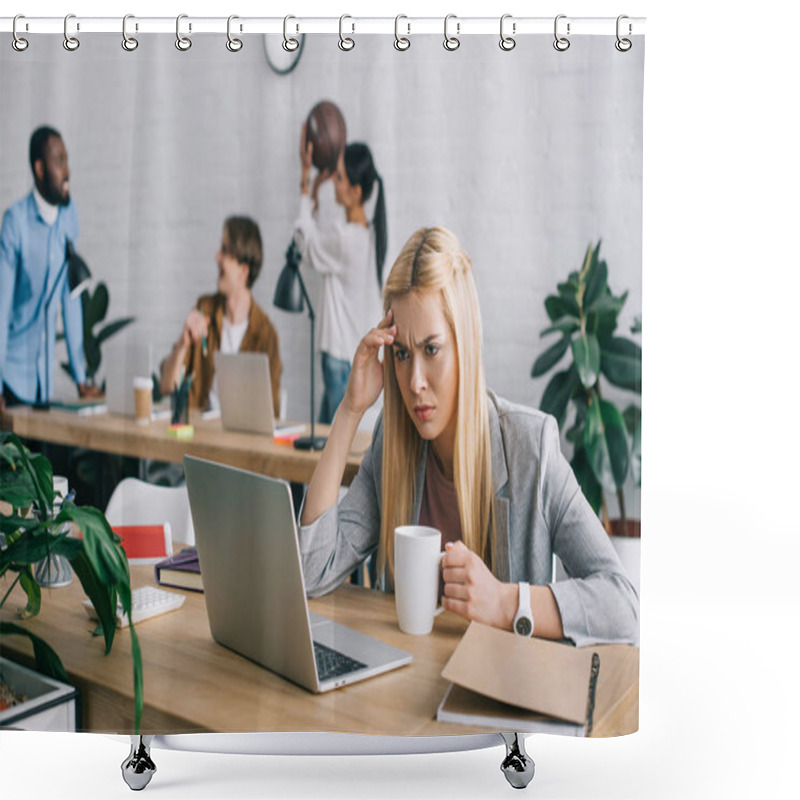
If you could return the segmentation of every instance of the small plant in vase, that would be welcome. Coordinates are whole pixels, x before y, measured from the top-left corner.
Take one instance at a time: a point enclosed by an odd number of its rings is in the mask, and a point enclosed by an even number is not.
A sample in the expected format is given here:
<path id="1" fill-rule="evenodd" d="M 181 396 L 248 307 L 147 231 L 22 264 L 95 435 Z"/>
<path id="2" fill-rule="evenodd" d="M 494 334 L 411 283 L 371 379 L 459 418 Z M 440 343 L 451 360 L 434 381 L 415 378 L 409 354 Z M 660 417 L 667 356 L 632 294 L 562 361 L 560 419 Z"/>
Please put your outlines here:
<path id="1" fill-rule="evenodd" d="M 600 257 L 600 243 L 588 247 L 580 270 L 570 273 L 566 281 L 557 285 L 557 294 L 546 297 L 545 308 L 551 324 L 541 332 L 541 336 L 559 335 L 559 339 L 536 359 L 531 372 L 533 379 L 554 370 L 569 352 L 572 359 L 568 367 L 552 375 L 543 393 L 540 408 L 554 416 L 563 431 L 570 408 L 575 409 L 572 423 L 565 433 L 573 448 L 571 466 L 588 501 L 601 518 L 608 533 L 615 533 L 608 515 L 606 492 L 616 493 L 618 501 L 623 535 L 627 535 L 628 525 L 623 488 L 629 474 L 637 486 L 641 481 L 641 410 L 638 402 L 632 401 L 623 410 L 602 394 L 600 376 L 610 384 L 637 396 L 641 395 L 641 347 L 633 340 L 616 335 L 619 315 L 627 299 L 627 291 L 616 297 L 608 287 L 608 265 Z M 630 327 L 633 334 L 641 334 L 641 317 Z"/>
<path id="2" fill-rule="evenodd" d="M 116 611 L 118 599 L 127 615 L 131 614 L 131 592 L 128 562 L 119 538 L 112 530 L 102 512 L 95 508 L 75 505 L 69 498 L 62 498 L 60 510 L 53 514 L 58 498 L 54 486 L 52 466 L 45 456 L 32 454 L 13 433 L 0 432 L 0 577 L 3 594 L 0 604 L 1 609 L 18 583 L 27 595 L 27 605 L 18 613 L 21 621 L 37 615 L 41 607 L 42 594 L 33 566 L 52 556 L 64 556 L 68 561 L 97 612 L 107 654 L 111 650 L 116 632 Z M 21 624 L 4 619 L 0 623 L 0 637 L 23 635 L 31 641 L 37 669 L 44 674 L 66 683 L 68 678 L 60 658 L 48 644 Z M 142 660 L 137 634 L 131 622 L 130 626 L 136 727 L 138 731 L 143 705 Z M 80 531 L 80 538 L 71 535 L 69 522 Z"/>

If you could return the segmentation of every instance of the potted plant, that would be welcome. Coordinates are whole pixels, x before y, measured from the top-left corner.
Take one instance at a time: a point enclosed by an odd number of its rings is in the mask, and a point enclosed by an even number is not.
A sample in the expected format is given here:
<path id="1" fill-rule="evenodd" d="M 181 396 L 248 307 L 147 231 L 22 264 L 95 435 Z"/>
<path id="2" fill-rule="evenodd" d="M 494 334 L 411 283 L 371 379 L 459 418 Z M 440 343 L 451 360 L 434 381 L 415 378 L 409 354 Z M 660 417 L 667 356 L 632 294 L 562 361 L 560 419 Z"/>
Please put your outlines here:
<path id="1" fill-rule="evenodd" d="M 116 320 L 105 325 L 96 332 L 94 329 L 104 321 L 108 311 L 109 301 L 109 294 L 106 284 L 102 281 L 97 284 L 93 293 L 86 289 L 81 293 L 81 297 L 84 333 L 84 353 L 86 365 L 86 379 L 88 385 L 95 386 L 95 378 L 101 363 L 101 346 L 109 338 L 134 321 L 135 317 L 127 317 Z M 62 362 L 61 366 L 69 376 L 73 375 L 68 362 Z M 59 333 L 58 338 L 63 339 L 63 333 Z"/>
<path id="2" fill-rule="evenodd" d="M 540 336 L 558 335 L 558 340 L 536 359 L 531 375 L 536 378 L 554 370 L 569 352 L 571 364 L 552 375 L 543 393 L 540 408 L 554 416 L 563 431 L 570 409 L 574 409 L 574 416 L 565 436 L 573 448 L 571 466 L 588 501 L 601 518 L 609 534 L 639 537 L 640 523 L 627 517 L 623 487 L 630 475 L 637 487 L 641 482 L 641 408 L 635 398 L 622 410 L 601 391 L 601 375 L 609 384 L 641 397 L 641 347 L 634 340 L 616 335 L 619 315 L 627 299 L 627 291 L 617 297 L 609 288 L 607 263 L 600 258 L 600 241 L 595 246 L 589 245 L 580 270 L 570 273 L 566 281 L 557 285 L 557 294 L 546 297 L 545 307 L 550 323 Z M 619 520 L 609 520 L 606 492 L 616 493 L 620 516 Z M 641 320 L 639 316 L 631 327 L 632 334 L 641 334 Z"/>
<path id="3" fill-rule="evenodd" d="M 116 630 L 116 611 L 118 599 L 127 615 L 131 614 L 131 592 L 128 562 L 119 538 L 111 529 L 104 515 L 95 508 L 77 505 L 65 498 L 57 514 L 53 514 L 55 493 L 51 463 L 42 455 L 32 455 L 15 434 L 0 431 L 0 577 L 17 573 L 0 600 L 1 609 L 18 582 L 27 595 L 27 606 L 19 612 L 23 620 L 39 613 L 41 605 L 41 589 L 35 578 L 33 565 L 52 555 L 61 555 L 67 558 L 97 613 L 107 653 L 111 650 Z M 66 683 L 68 679 L 62 662 L 51 647 L 21 624 L 0 619 L 0 636 L 23 635 L 31 641 L 37 669 L 46 675 Z M 143 703 L 142 661 L 137 634 L 131 622 L 130 626 L 135 706 L 135 724 L 138 732 Z M 68 523 L 72 523 L 81 533 L 81 539 L 71 536 Z"/>

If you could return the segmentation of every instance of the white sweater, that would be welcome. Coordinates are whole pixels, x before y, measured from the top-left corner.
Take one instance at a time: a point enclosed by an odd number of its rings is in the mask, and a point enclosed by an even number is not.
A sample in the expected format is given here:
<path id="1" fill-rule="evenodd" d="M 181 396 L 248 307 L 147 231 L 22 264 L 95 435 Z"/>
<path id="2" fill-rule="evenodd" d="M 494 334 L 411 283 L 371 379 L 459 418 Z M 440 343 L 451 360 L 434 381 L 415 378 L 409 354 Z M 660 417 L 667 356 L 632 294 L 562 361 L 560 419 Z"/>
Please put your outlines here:
<path id="1" fill-rule="evenodd" d="M 321 229 L 314 215 L 311 199 L 308 195 L 301 195 L 299 212 L 296 224 L 295 240 L 303 256 L 302 266 L 308 264 L 322 275 L 322 299 L 319 314 L 319 349 L 336 358 L 351 362 L 358 344 L 368 330 L 377 325 L 381 318 L 381 301 L 377 278 L 373 225 L 366 228 L 356 223 L 340 222 L 329 228 Z"/>

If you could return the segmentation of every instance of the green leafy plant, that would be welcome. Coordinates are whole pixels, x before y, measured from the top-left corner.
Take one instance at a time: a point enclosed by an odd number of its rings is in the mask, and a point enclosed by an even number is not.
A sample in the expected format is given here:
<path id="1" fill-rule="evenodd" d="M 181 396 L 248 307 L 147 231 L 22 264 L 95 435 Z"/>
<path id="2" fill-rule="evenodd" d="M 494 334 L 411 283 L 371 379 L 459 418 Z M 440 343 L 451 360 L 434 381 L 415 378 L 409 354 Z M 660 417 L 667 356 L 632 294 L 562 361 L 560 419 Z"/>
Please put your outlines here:
<path id="1" fill-rule="evenodd" d="M 86 289 L 81 295 L 81 299 L 83 315 L 83 325 L 84 351 L 86 366 L 87 385 L 95 385 L 95 376 L 101 364 L 101 346 L 109 338 L 134 321 L 135 317 L 125 317 L 106 324 L 95 333 L 94 329 L 104 321 L 108 311 L 109 301 L 109 293 L 105 282 L 98 282 L 93 293 Z M 72 373 L 67 362 L 62 362 L 61 366 L 71 377 Z M 63 334 L 59 334 L 59 339 L 63 338 Z"/>
<path id="2" fill-rule="evenodd" d="M 532 369 L 532 377 L 539 377 L 554 369 L 568 353 L 572 356 L 569 367 L 553 374 L 543 393 L 540 408 L 555 417 L 562 431 L 571 405 L 576 411 L 566 437 L 573 447 L 571 466 L 585 495 L 595 511 L 602 514 L 604 526 L 610 531 L 605 492 L 616 492 L 622 520 L 626 520 L 623 487 L 630 473 L 637 486 L 641 481 L 641 410 L 638 402 L 632 402 L 622 411 L 612 402 L 602 396 L 600 381 L 602 375 L 610 384 L 641 396 L 641 347 L 630 339 L 615 335 L 620 314 L 629 293 L 615 296 L 608 287 L 608 265 L 600 257 L 600 241 L 595 246 L 589 245 L 580 270 L 569 274 L 567 281 L 557 284 L 558 294 L 546 297 L 545 308 L 551 324 L 541 332 L 541 337 L 559 334 L 559 339 L 537 358 Z M 630 333 L 641 333 L 641 317 L 637 317 Z"/>
<path id="3" fill-rule="evenodd" d="M 53 518 L 54 489 L 51 463 L 42 455 L 32 455 L 16 435 L 4 431 L 0 435 L 0 499 L 3 503 L 0 513 L 0 579 L 8 573 L 17 573 L 0 602 L 1 609 L 18 582 L 27 595 L 27 606 L 19 612 L 22 620 L 35 616 L 40 611 L 42 595 L 34 574 L 33 565 L 51 555 L 61 555 L 67 558 L 97 612 L 107 654 L 111 650 L 115 635 L 117 598 L 127 614 L 131 613 L 131 592 L 128 562 L 119 538 L 112 530 L 102 512 L 95 508 L 76 505 L 65 498 L 57 515 Z M 31 641 L 37 667 L 41 672 L 64 682 L 69 682 L 60 658 L 49 645 L 20 624 L 0 620 L 0 636 L 23 635 Z M 141 652 L 134 625 L 130 624 L 136 727 L 138 732 L 143 705 L 143 686 Z M 65 523 L 72 523 L 80 530 L 81 538 L 74 537 L 64 530 Z"/>

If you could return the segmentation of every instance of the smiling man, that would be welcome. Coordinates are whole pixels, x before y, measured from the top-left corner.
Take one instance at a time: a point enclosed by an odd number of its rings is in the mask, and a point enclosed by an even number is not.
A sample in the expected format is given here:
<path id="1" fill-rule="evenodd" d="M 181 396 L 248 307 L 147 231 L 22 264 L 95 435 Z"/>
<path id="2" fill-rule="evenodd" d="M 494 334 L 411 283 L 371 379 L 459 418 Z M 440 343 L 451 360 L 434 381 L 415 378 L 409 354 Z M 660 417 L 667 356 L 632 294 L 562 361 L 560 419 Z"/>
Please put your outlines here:
<path id="1" fill-rule="evenodd" d="M 232 216 L 225 219 L 220 245 L 216 255 L 217 289 L 215 293 L 201 296 L 187 316 L 180 336 L 161 366 L 161 388 L 163 393 L 169 393 L 179 384 L 184 374 L 193 376 L 188 399 L 190 406 L 202 409 L 217 409 L 219 405 L 214 361 L 215 353 L 260 352 L 268 356 L 275 416 L 280 416 L 280 383 L 282 371 L 278 334 L 268 316 L 254 300 L 251 289 L 260 273 L 263 255 L 261 234 L 257 223 L 248 217 Z"/>
<path id="2" fill-rule="evenodd" d="M 94 392 L 87 386 L 83 350 L 83 323 L 80 299 L 70 297 L 64 264 L 68 242 L 75 243 L 79 231 L 77 211 L 70 197 L 70 173 L 66 148 L 60 134 L 51 127 L 43 126 L 34 131 L 30 140 L 29 155 L 35 188 L 5 211 L 0 234 L 0 383 L 2 390 L 0 405 L 49 401 L 54 383 L 56 319 L 60 305 L 72 376 L 82 397 Z"/>

